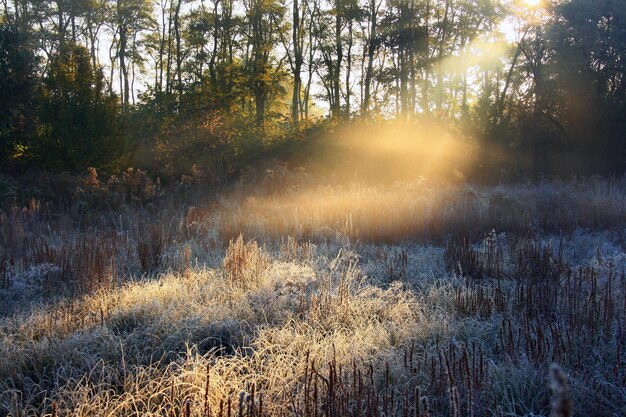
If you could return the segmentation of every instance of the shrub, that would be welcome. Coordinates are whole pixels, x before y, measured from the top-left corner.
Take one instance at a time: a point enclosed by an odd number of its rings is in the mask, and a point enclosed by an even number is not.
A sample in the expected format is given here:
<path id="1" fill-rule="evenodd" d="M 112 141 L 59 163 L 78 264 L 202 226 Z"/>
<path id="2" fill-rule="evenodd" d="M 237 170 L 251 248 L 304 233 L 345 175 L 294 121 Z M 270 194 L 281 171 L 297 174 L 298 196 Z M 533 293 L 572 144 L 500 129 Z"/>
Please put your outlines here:
<path id="1" fill-rule="evenodd" d="M 92 67 L 90 55 L 86 49 L 78 45 L 69 45 L 62 56 L 55 56 L 43 83 L 40 118 L 41 124 L 40 130 L 41 134 L 35 152 L 41 166 L 54 171 L 67 171 L 77 173 L 91 166 L 99 167 L 110 166 L 123 152 L 121 131 L 118 116 L 118 99 L 107 92 L 104 77 L 100 69 Z"/>
<path id="2" fill-rule="evenodd" d="M 255 240 L 245 243 L 242 234 L 235 240 L 231 240 L 227 249 L 223 262 L 223 268 L 229 280 L 236 285 L 247 287 L 259 279 L 262 272 L 268 268 L 269 260 L 267 256 Z"/>

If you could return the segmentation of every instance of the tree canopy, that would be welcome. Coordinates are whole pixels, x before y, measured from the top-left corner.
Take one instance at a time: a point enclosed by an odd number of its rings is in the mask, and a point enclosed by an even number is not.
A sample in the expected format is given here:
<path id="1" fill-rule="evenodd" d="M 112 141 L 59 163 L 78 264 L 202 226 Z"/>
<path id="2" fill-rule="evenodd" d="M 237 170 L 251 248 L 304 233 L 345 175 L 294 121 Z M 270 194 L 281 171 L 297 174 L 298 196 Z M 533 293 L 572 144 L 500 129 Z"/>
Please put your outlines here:
<path id="1" fill-rule="evenodd" d="M 196 149 L 180 158 L 190 161 L 187 168 L 215 157 L 197 154 L 224 148 L 224 143 L 258 143 L 248 148 L 260 153 L 273 138 L 300 137 L 314 124 L 394 119 L 417 124 L 439 123 L 486 148 L 516 153 L 526 169 L 538 174 L 556 172 L 555 161 L 565 161 L 571 172 L 615 173 L 626 167 L 626 81 L 626 0 L 568 0 L 532 2 L 521 0 L 165 0 L 4 0 L 0 20 L 0 156 L 4 172 L 34 167 L 75 172 L 93 166 L 121 169 L 124 162 L 159 167 L 164 143 L 171 149 Z M 201 139 L 212 143 L 208 147 L 176 143 L 176 126 L 195 137 L 211 131 Z M 203 123 L 216 123 L 227 131 L 203 130 Z M 235 158 L 243 151 L 234 145 L 225 155 Z"/>

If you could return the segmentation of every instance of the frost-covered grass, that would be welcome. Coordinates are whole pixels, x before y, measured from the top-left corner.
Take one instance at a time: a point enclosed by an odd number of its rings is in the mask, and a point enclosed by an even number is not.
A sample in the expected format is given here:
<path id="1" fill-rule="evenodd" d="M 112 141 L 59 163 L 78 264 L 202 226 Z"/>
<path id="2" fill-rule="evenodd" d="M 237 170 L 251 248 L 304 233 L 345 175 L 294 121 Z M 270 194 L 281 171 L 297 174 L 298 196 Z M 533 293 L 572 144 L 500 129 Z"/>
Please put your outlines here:
<path id="1" fill-rule="evenodd" d="M 382 188 L 356 184 L 330 187 L 295 181 L 278 192 L 236 190 L 204 206 L 181 207 L 175 200 L 159 205 L 104 212 L 69 209 L 59 213 L 38 206 L 0 214 L 0 415 L 148 416 L 179 415 L 304 416 L 546 415 L 550 414 L 549 367 L 556 362 L 567 376 L 576 415 L 615 416 L 626 415 L 626 362 L 622 353 L 626 337 L 626 191 L 625 181 L 585 180 L 491 187 L 449 186 L 438 190 L 424 182 Z M 551 372 L 556 385 L 563 382 L 558 370 Z"/>

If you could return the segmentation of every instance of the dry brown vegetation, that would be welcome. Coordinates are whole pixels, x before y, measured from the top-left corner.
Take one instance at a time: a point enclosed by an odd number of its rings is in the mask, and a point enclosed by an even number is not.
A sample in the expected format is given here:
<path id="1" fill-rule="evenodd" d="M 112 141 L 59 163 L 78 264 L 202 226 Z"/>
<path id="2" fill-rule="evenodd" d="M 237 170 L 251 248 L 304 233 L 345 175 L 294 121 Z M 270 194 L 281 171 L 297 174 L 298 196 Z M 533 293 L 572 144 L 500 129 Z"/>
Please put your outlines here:
<path id="1" fill-rule="evenodd" d="M 626 337 L 626 229 L 626 180 L 589 179 L 491 187 L 456 185 L 439 187 L 424 180 L 378 187 L 355 181 L 344 186 L 319 184 L 302 173 L 269 174 L 252 189 L 242 186 L 205 204 L 185 207 L 175 198 L 153 196 L 151 202 L 94 208 L 104 199 L 111 198 L 92 177 L 92 188 L 83 187 L 83 202 L 60 210 L 37 202 L 0 213 L 0 415 L 206 416 L 221 417 L 468 416 L 559 415 L 617 416 L 626 414 L 626 363 L 622 352 Z"/>

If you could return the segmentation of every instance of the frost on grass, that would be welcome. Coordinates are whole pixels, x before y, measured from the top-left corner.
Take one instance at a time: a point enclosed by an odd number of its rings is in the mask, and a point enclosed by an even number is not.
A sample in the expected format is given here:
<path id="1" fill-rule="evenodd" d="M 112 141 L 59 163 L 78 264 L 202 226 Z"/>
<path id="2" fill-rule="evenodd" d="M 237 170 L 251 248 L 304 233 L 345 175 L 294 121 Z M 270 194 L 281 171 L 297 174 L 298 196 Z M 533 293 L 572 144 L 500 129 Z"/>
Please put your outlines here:
<path id="1" fill-rule="evenodd" d="M 613 416 L 626 414 L 626 370 L 622 351 L 626 341 L 624 219 L 624 184 L 605 187 L 599 179 L 575 182 L 491 187 L 458 186 L 439 191 L 400 183 L 384 191 L 358 185 L 348 188 L 318 188 L 317 199 L 296 189 L 289 194 L 223 201 L 212 211 L 163 209 L 156 229 L 139 231 L 134 223 L 147 220 L 147 213 L 129 211 L 114 220 L 115 235 L 98 234 L 104 241 L 84 239 L 63 220 L 36 212 L 3 219 L 0 226 L 6 268 L 2 267 L 0 338 L 0 415 L 213 415 L 280 416 L 329 417 L 349 415 L 421 416 L 546 415 L 572 409 L 576 415 Z M 548 376 L 554 381 L 567 374 L 567 394 L 551 402 Z M 82 255 L 103 251 L 80 262 L 65 246 L 61 231 L 75 243 L 69 246 Z M 111 251 L 114 264 L 100 262 Z M 552 363 L 558 363 L 561 374 L 556 375 Z M 116 275 L 101 280 L 104 272 Z"/>

